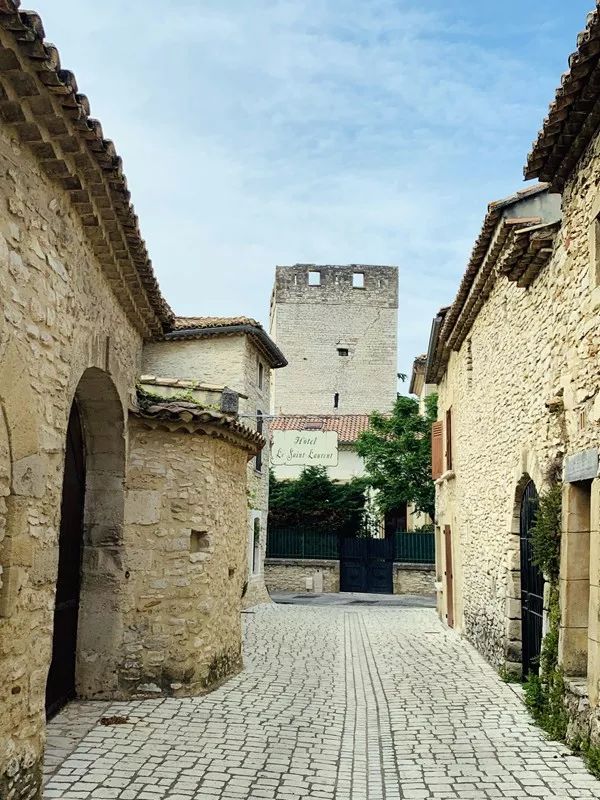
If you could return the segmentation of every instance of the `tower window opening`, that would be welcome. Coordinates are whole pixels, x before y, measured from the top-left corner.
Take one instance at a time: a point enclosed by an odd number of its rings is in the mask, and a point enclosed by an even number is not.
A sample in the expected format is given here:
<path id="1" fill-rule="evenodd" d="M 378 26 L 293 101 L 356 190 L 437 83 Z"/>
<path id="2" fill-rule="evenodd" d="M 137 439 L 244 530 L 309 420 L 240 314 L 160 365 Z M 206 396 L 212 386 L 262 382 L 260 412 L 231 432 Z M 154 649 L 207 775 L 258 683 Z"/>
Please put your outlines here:
<path id="1" fill-rule="evenodd" d="M 352 284 L 353 288 L 357 288 L 364 289 L 365 287 L 365 277 L 364 273 L 353 273 Z"/>
<path id="2" fill-rule="evenodd" d="M 342 357 L 346 357 L 349 356 L 349 348 L 337 347 L 338 355 Z"/>
<path id="3" fill-rule="evenodd" d="M 308 286 L 321 286 L 321 275 L 320 271 L 309 270 L 308 275 Z"/>
<path id="4" fill-rule="evenodd" d="M 336 392 L 334 395 L 334 409 L 338 409 L 339 407 L 339 393 Z"/>

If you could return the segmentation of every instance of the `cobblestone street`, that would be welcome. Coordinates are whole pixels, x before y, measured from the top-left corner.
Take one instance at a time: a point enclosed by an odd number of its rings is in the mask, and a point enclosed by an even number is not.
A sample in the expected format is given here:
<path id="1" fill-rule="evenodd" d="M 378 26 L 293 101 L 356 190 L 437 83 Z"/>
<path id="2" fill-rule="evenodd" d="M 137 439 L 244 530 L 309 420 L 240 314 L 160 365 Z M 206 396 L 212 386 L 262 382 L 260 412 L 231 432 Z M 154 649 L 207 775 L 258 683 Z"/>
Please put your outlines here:
<path id="1" fill-rule="evenodd" d="M 44 800 L 188 800 L 198 798 L 302 800 L 306 798 L 369 800 L 408 798 L 600 798 L 600 784 L 588 774 L 581 760 L 559 745 L 547 741 L 533 724 L 518 697 L 464 641 L 441 626 L 433 610 L 425 608 L 376 608 L 356 606 L 341 607 L 264 606 L 247 615 L 245 672 L 203 698 L 104 704 L 74 704 L 49 725 L 48 769 L 55 770 L 46 784 Z M 101 725 L 101 715 L 128 717 L 126 724 Z M 83 738 L 58 769 L 55 763 L 72 750 L 78 727 Z"/>

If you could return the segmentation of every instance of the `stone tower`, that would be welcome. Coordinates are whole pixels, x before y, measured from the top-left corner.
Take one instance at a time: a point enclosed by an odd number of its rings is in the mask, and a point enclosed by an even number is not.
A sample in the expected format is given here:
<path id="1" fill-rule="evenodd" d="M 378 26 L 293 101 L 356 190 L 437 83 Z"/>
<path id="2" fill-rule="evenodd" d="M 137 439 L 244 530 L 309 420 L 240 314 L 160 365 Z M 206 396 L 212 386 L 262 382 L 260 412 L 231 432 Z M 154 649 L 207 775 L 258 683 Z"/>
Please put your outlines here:
<path id="1" fill-rule="evenodd" d="M 397 340 L 398 268 L 389 266 L 348 265 L 344 266 L 297 264 L 277 267 L 271 302 L 271 336 L 288 357 L 289 366 L 275 375 L 272 403 L 273 412 L 279 414 L 367 414 L 375 410 L 386 412 L 391 410 L 397 394 Z"/>

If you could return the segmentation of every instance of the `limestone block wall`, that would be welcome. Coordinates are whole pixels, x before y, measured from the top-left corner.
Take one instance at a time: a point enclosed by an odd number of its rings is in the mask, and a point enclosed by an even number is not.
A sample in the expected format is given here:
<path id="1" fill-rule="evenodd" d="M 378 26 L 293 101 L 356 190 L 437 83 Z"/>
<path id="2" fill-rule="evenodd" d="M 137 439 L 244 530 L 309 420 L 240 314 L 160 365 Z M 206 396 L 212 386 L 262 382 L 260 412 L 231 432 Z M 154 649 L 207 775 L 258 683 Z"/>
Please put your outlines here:
<path id="1" fill-rule="evenodd" d="M 339 592 L 340 582 L 339 561 L 315 559 L 285 559 L 267 558 L 265 564 L 265 580 L 268 590 L 274 592 L 281 591 L 306 592 L 306 578 L 312 578 L 317 574 L 322 575 L 323 585 L 323 592 Z"/>
<path id="2" fill-rule="evenodd" d="M 401 595 L 407 594 L 412 595 L 430 595 L 434 594 L 435 568 L 433 565 L 424 565 L 395 563 L 393 570 L 393 588 L 394 594 Z"/>
<path id="3" fill-rule="evenodd" d="M 57 560 L 57 544 L 66 432 L 70 407 L 83 374 L 90 368 L 105 377 L 101 401 L 93 410 L 88 396 L 81 398 L 84 423 L 93 417 L 100 423 L 110 418 L 116 446 L 126 451 L 122 428 L 124 412 L 140 365 L 141 339 L 115 298 L 65 192 L 51 182 L 28 151 L 22 148 L 3 126 L 0 133 L 0 563 L 0 670 L 2 690 L 0 705 L 0 797 L 9 798 L 33 797 L 37 789 L 44 734 L 44 696 L 52 643 L 52 627 Z M 89 532 L 101 514 L 98 496 L 91 492 L 86 513 Z M 100 475 L 100 458 L 90 468 L 92 475 Z"/>
<path id="4" fill-rule="evenodd" d="M 452 407 L 453 447 L 453 472 L 438 482 L 436 519 L 439 540 L 445 525 L 451 526 L 453 546 L 456 624 L 495 665 L 520 659 L 520 589 L 518 515 L 521 493 L 528 478 L 535 480 L 538 491 L 544 490 L 546 470 L 557 456 L 568 456 L 598 445 L 600 406 L 598 356 L 600 352 L 600 294 L 596 259 L 591 249 L 600 205 L 600 148 L 597 140 L 582 160 L 563 197 L 563 224 L 550 262 L 527 290 L 499 277 L 459 351 L 452 353 L 440 387 L 439 419 Z M 444 546 L 437 546 L 442 558 L 441 575 L 445 568 Z M 446 599 L 441 597 L 442 614 L 446 611 Z"/>
<path id="5" fill-rule="evenodd" d="M 184 378 L 221 386 L 227 386 L 240 394 L 239 412 L 245 425 L 253 429 L 257 428 L 256 413 L 258 409 L 265 415 L 269 415 L 272 372 L 263 355 L 244 334 L 193 339 L 152 342 L 145 344 L 143 355 L 143 373 L 168 378 Z M 259 473 L 256 469 L 256 459 L 251 459 L 247 466 L 247 487 L 248 509 L 247 532 L 247 586 L 243 601 L 245 608 L 269 600 L 264 581 L 263 566 L 266 549 L 266 530 L 268 506 L 268 485 L 269 451 L 268 420 L 264 425 L 267 442 L 262 452 L 262 468 Z M 260 555 L 257 572 L 253 570 L 254 520 L 257 516 L 260 520 Z M 259 385 L 259 360 L 263 367 L 263 386 Z"/>
<path id="6" fill-rule="evenodd" d="M 288 366 L 274 374 L 273 407 L 278 414 L 334 414 L 334 394 L 339 396 L 338 412 L 342 414 L 369 413 L 374 410 L 389 411 L 396 399 L 397 381 L 397 340 L 398 272 L 394 267 L 350 267 L 297 265 L 296 267 L 277 267 L 271 314 L 271 334 L 288 359 Z M 310 286 L 307 279 L 310 270 L 320 271 L 321 282 L 320 286 Z M 354 272 L 364 274 L 364 288 L 354 288 L 351 283 Z M 348 349 L 348 355 L 340 356 L 338 347 Z"/>
<path id="7" fill-rule="evenodd" d="M 241 596 L 246 573 L 246 451 L 226 441 L 182 430 L 148 429 L 140 420 L 130 419 L 130 448 L 126 501 L 126 533 L 129 605 L 124 617 L 124 648 L 118 683 L 124 694 L 137 696 L 182 695 L 204 691 L 241 668 Z"/>

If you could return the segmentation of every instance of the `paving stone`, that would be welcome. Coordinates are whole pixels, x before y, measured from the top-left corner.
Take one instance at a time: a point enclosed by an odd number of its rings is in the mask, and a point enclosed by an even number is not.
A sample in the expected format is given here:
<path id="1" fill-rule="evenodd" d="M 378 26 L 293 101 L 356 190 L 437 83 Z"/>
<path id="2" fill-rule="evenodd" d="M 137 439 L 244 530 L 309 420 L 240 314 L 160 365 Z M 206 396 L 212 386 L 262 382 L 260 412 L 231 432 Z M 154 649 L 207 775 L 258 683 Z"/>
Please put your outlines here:
<path id="1" fill-rule="evenodd" d="M 73 703 L 48 726 L 45 800 L 351 800 L 525 800 L 535 798 L 569 800 L 600 799 L 600 785 L 564 746 L 548 741 L 531 720 L 520 698 L 464 640 L 442 627 L 431 608 L 351 608 L 343 606 L 312 607 L 307 606 L 261 606 L 245 618 L 245 670 L 210 695 L 196 698 L 175 698 L 107 704 Z M 127 725 L 101 726 L 100 716 L 127 716 Z"/>

